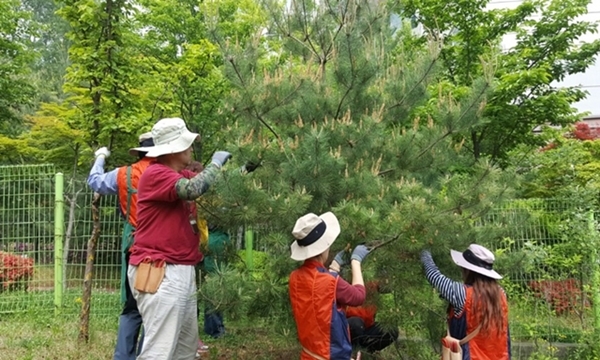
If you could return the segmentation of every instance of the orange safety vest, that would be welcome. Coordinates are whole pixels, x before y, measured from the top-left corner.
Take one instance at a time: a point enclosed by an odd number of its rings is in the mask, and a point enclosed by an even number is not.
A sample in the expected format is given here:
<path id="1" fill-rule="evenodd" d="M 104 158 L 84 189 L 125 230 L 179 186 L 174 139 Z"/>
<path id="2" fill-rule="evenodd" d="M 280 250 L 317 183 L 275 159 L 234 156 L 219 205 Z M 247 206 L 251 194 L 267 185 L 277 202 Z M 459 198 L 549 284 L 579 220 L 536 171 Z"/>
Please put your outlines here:
<path id="1" fill-rule="evenodd" d="M 124 166 L 118 169 L 117 176 L 117 182 L 118 196 L 121 210 L 127 220 L 134 228 L 137 227 L 137 191 L 139 180 L 143 173 L 154 159 L 146 157 L 129 166 Z"/>
<path id="2" fill-rule="evenodd" d="M 503 291 L 501 301 L 504 329 L 491 328 L 486 330 L 482 330 L 472 339 L 467 343 L 462 345 L 463 359 L 476 360 L 506 360 L 510 359 L 510 341 L 508 325 L 508 309 L 507 300 Z M 448 314 L 449 328 L 451 336 L 457 339 L 462 339 L 472 332 L 480 325 L 481 319 L 481 312 L 474 298 L 474 291 L 472 286 L 465 285 L 466 295 L 465 305 L 461 313 L 455 314 L 453 306 L 451 306 Z"/>
<path id="3" fill-rule="evenodd" d="M 302 360 L 324 359 L 329 360 L 350 360 L 352 351 L 348 323 L 344 311 L 337 307 L 336 296 L 336 290 L 339 277 L 335 274 L 331 273 L 320 263 L 314 260 L 306 260 L 303 265 L 290 275 L 289 286 L 290 299 L 297 328 L 299 340 L 303 348 L 301 355 Z"/>
<path id="4" fill-rule="evenodd" d="M 364 324 L 367 329 L 373 326 L 375 322 L 375 317 L 378 309 L 376 305 L 374 304 L 373 299 L 379 292 L 379 281 L 371 281 L 365 284 L 365 288 L 367 293 L 367 299 L 363 305 L 359 306 L 347 306 L 345 310 L 346 316 L 349 319 L 353 317 L 357 317 L 361 318 Z"/>

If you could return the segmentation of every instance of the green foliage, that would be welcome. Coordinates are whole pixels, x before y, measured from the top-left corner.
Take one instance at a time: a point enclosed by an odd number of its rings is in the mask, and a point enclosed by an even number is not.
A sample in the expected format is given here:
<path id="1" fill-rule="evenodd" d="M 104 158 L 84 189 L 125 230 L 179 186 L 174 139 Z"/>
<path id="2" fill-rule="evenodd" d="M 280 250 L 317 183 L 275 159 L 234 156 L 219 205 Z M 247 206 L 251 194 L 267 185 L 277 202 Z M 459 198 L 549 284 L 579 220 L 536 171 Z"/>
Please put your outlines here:
<path id="1" fill-rule="evenodd" d="M 141 106 L 138 89 L 142 86 L 142 79 L 133 46 L 136 40 L 128 16 L 134 11 L 130 3 L 122 0 L 109 0 L 105 2 L 97 2 L 85 0 L 65 1 L 58 13 L 71 25 L 68 37 L 72 43 L 69 49 L 70 65 L 67 72 L 67 80 L 64 90 L 69 93 L 68 102 L 80 111 L 66 119 L 68 125 L 83 132 L 86 143 L 93 147 L 106 143 L 110 148 L 120 133 L 132 134 L 136 135 L 142 125 Z"/>
<path id="2" fill-rule="evenodd" d="M 32 66 L 32 74 L 34 85 L 38 92 L 37 103 L 43 102 L 47 103 L 60 101 L 64 99 L 63 86 L 64 82 L 64 78 L 68 64 L 68 49 L 71 43 L 66 39 L 66 35 L 69 30 L 68 23 L 59 16 L 56 12 L 58 8 L 57 2 L 44 0 L 21 0 L 22 6 L 31 11 L 31 25 L 36 27 L 36 37 L 32 40 L 31 48 L 39 55 L 36 59 Z"/>
<path id="3" fill-rule="evenodd" d="M 205 276 L 199 290 L 199 298 L 206 302 L 213 309 L 227 314 L 229 319 L 238 319 L 243 315 L 245 315 L 246 305 L 248 303 L 249 285 L 248 281 L 244 273 L 237 272 L 231 267 L 225 265 L 219 268 L 216 272 L 212 272 Z"/>
<path id="4" fill-rule="evenodd" d="M 583 72 L 592 64 L 600 49 L 600 40 L 575 45 L 585 34 L 597 33 L 597 24 L 581 20 L 580 16 L 586 13 L 589 0 L 574 0 L 570 1 L 550 0 L 523 1 L 515 9 L 500 9 L 488 8 L 489 0 L 471 0 L 454 3 L 441 2 L 436 0 L 408 0 L 391 6 L 424 26 L 426 36 L 444 40 L 440 56 L 446 79 L 457 86 L 467 86 L 486 72 L 479 59 L 487 58 L 493 68 L 493 75 L 495 86 L 493 93 L 487 100 L 485 115 L 487 121 L 472 127 L 469 136 L 455 138 L 457 142 L 464 142 L 476 158 L 487 157 L 506 166 L 509 151 L 520 144 L 543 144 L 530 132 L 534 127 L 543 124 L 566 125 L 579 120 L 580 116 L 571 105 L 585 97 L 586 92 L 574 87 L 556 88 L 554 83 L 564 80 L 565 76 Z M 516 44 L 511 49 L 500 51 L 499 47 L 503 37 L 510 33 L 516 33 Z"/>
<path id="5" fill-rule="evenodd" d="M 142 1 L 141 5 L 146 9 L 138 14 L 139 28 L 145 33 L 137 46 L 144 57 L 148 59 L 148 71 L 154 74 L 153 80 L 149 83 L 148 94 L 152 110 L 151 119 L 173 116 L 178 116 L 184 119 L 191 130 L 202 134 L 203 143 L 194 145 L 197 159 L 202 162 L 206 162 L 217 148 L 222 145 L 222 139 L 216 135 L 220 125 L 228 118 L 228 112 L 217 112 L 223 97 L 229 89 L 228 85 L 220 69 L 224 60 L 219 48 L 215 45 L 215 41 L 235 41 L 235 39 L 247 37 L 251 27 L 260 19 L 252 2 L 245 1 L 207 2 L 163 0 L 165 1 Z"/>
<path id="6" fill-rule="evenodd" d="M 523 174 L 523 182 L 521 186 L 522 196 L 526 197 L 567 199 L 572 202 L 577 202 L 577 206 L 588 207 L 597 204 L 600 197 L 600 173 L 596 170 L 600 169 L 600 141 L 582 141 L 566 137 L 554 131 L 549 130 L 541 137 L 550 143 L 546 148 L 533 150 L 528 147 L 523 147 L 514 152 L 514 157 L 520 160 L 516 165 Z"/>
<path id="7" fill-rule="evenodd" d="M 578 342 L 579 346 L 574 352 L 570 354 L 569 359 L 578 360 L 589 360 L 596 359 L 600 357 L 600 348 L 598 345 L 598 335 L 597 331 L 590 331 L 586 332 Z"/>
<path id="8" fill-rule="evenodd" d="M 30 37 L 34 35 L 29 22 L 30 14 L 22 9 L 18 0 L 7 0 L 0 3 L 0 120 L 0 134 L 7 135 L 11 137 L 17 136 L 22 128 L 22 117 L 20 110 L 29 103 L 34 93 L 34 89 L 29 82 L 29 65 L 33 59 L 33 53 L 28 45 Z M 4 162 L 7 160 L 2 156 L 0 162 Z M 11 142 L 8 139 L 2 142 Z"/>

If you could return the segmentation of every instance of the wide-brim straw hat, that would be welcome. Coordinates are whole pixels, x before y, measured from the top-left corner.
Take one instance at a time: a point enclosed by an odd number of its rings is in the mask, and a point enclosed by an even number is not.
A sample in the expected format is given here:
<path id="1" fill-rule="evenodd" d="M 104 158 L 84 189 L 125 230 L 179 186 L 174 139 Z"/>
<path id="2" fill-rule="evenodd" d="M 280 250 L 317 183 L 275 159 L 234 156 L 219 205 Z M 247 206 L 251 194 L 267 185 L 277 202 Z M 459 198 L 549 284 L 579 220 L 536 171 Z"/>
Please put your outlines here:
<path id="1" fill-rule="evenodd" d="M 451 250 L 451 256 L 454 262 L 460 267 L 494 279 L 502 279 L 502 276 L 492 269 L 495 259 L 494 254 L 489 250 L 481 245 L 472 244 L 463 253 L 455 250 Z"/>
<path id="2" fill-rule="evenodd" d="M 179 118 L 166 118 L 158 121 L 153 127 L 151 133 L 154 144 L 152 147 L 138 147 L 129 150 L 131 151 L 140 151 L 147 152 L 146 157 L 157 157 L 163 155 L 177 153 L 187 150 L 193 143 L 195 141 L 200 139 L 200 135 L 189 131 L 184 121 Z"/>
<path id="3" fill-rule="evenodd" d="M 307 214 L 298 219 L 292 231 L 292 234 L 296 240 L 291 244 L 291 257 L 293 260 L 302 261 L 321 254 L 327 250 L 334 242 L 340 233 L 340 226 L 335 214 L 328 212 L 318 216 L 313 213 Z"/>

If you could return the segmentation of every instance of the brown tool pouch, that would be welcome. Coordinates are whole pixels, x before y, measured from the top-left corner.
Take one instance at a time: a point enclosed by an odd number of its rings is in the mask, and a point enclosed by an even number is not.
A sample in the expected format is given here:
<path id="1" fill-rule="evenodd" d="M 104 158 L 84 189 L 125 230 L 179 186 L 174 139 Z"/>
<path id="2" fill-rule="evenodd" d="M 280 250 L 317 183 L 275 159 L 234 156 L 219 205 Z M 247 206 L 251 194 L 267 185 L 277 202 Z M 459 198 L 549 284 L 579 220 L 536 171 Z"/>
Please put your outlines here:
<path id="1" fill-rule="evenodd" d="M 150 261 L 150 259 L 146 259 L 138 265 L 138 268 L 135 277 L 134 287 L 137 291 L 151 294 L 156 293 L 164 278 L 166 267 L 165 261 Z"/>

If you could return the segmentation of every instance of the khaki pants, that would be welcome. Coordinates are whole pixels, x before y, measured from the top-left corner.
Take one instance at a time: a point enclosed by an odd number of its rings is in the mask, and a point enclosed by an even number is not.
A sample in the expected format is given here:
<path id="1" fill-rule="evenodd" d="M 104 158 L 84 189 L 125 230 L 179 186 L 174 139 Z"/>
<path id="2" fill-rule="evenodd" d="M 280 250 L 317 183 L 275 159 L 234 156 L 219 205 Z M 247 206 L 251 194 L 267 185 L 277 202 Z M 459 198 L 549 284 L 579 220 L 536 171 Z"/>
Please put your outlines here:
<path id="1" fill-rule="evenodd" d="M 161 359 L 168 360 L 194 360 L 197 348 L 198 330 L 195 270 L 192 265 L 166 265 L 165 276 L 156 294 L 142 293 L 132 288 L 132 292 L 137 304 L 144 326 L 144 345 L 142 351 L 136 359 L 141 360 Z M 137 266 L 129 265 L 127 274 L 130 284 L 134 284 Z"/>

